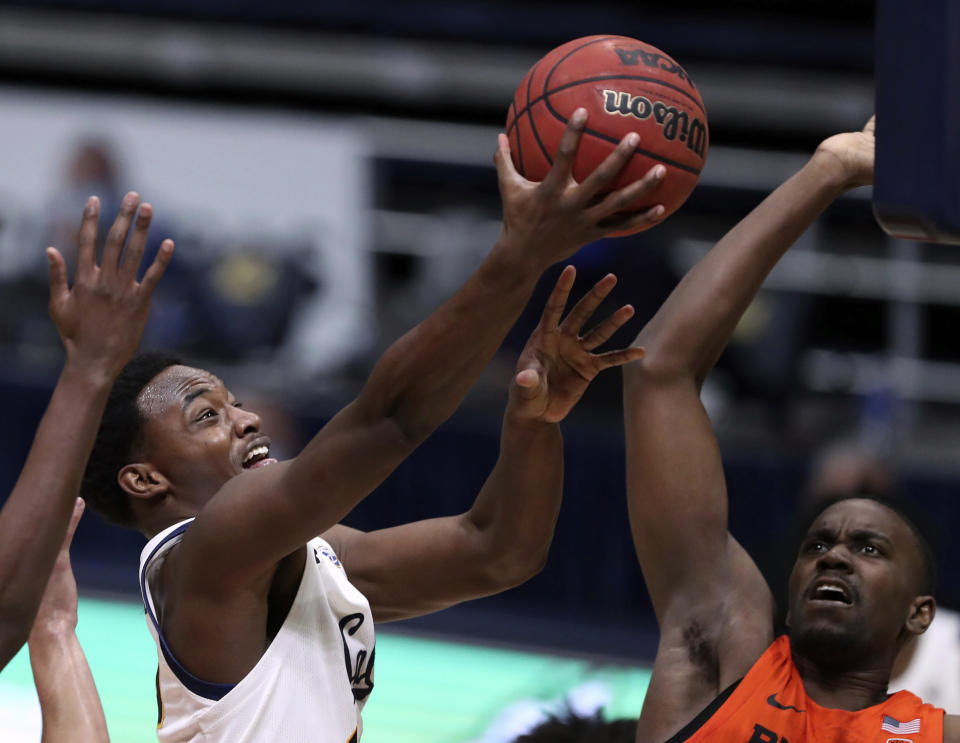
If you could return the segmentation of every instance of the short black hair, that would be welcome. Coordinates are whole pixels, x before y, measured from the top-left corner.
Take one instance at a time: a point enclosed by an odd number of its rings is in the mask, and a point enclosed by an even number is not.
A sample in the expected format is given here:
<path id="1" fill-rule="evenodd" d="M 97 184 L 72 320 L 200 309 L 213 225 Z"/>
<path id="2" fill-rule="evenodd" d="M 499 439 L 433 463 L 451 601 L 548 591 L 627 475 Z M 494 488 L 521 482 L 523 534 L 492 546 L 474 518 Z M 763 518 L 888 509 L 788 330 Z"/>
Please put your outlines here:
<path id="1" fill-rule="evenodd" d="M 637 720 L 629 719 L 620 719 L 606 722 L 602 716 L 602 711 L 597 711 L 592 717 L 583 717 L 569 710 L 561 716 L 551 715 L 548 720 L 542 723 L 528 733 L 517 738 L 513 743 L 635 743 L 637 728 Z"/>
<path id="2" fill-rule="evenodd" d="M 166 352 L 148 352 L 136 356 L 128 362 L 116 379 L 109 395 L 94 445 L 81 483 L 81 496 L 97 513 L 110 522 L 127 527 L 133 527 L 133 515 L 128 495 L 119 485 L 117 475 L 124 466 L 132 461 L 141 442 L 141 432 L 145 419 L 138 403 L 139 395 L 149 382 L 168 367 L 183 363 L 177 356 Z"/>
<path id="3" fill-rule="evenodd" d="M 921 557 L 923 575 L 918 595 L 934 595 L 937 587 L 938 579 L 937 561 L 933 545 L 935 531 L 932 523 L 922 512 L 903 498 L 869 491 L 858 493 L 852 493 L 826 497 L 813 503 L 803 515 L 801 537 L 801 542 L 815 520 L 830 507 L 844 501 L 854 499 L 866 499 L 877 503 L 894 512 L 910 529 Z"/>

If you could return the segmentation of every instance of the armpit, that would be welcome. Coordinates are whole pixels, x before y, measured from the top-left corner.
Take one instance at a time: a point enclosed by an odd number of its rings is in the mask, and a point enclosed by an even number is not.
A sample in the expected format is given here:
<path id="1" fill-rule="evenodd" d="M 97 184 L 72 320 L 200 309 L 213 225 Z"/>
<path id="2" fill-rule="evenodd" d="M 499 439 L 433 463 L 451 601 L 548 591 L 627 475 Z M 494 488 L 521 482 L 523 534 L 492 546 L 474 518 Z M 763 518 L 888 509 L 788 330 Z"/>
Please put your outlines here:
<path id="1" fill-rule="evenodd" d="M 704 674 L 704 681 L 711 686 L 718 686 L 720 673 L 718 647 L 716 632 L 711 630 L 699 620 L 693 620 L 683 627 L 682 635 L 689 661 Z"/>

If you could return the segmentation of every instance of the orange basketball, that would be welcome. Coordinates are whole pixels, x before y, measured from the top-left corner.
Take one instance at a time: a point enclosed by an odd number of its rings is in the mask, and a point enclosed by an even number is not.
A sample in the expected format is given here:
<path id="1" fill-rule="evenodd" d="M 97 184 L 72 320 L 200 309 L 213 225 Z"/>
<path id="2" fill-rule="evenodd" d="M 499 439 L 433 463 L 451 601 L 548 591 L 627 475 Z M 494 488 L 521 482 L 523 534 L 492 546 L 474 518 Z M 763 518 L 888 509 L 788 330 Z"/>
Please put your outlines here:
<path id="1" fill-rule="evenodd" d="M 628 132 L 637 132 L 641 140 L 631 161 L 612 188 L 617 189 L 643 176 L 652 167 L 660 162 L 668 168 L 664 182 L 653 194 L 631 206 L 630 211 L 641 211 L 656 204 L 664 204 L 666 217 L 680 207 L 694 188 L 706 158 L 709 139 L 706 114 L 700 94 L 687 73 L 671 57 L 649 44 L 625 36 L 583 36 L 554 49 L 533 66 L 519 85 L 505 121 L 515 167 L 528 180 L 540 181 L 546 176 L 571 113 L 580 106 L 589 112 L 573 168 L 573 176 L 579 183 L 604 160 Z"/>

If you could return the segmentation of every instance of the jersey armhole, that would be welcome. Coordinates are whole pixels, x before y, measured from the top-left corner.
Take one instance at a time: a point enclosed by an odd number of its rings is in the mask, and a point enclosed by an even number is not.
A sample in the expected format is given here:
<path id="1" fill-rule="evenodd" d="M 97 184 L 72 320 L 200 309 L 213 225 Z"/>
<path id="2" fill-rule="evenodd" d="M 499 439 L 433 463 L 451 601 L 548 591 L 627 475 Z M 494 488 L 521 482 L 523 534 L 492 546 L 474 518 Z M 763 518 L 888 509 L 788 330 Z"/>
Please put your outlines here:
<path id="1" fill-rule="evenodd" d="M 692 720 L 679 731 L 664 743 L 683 743 L 693 735 L 713 716 L 728 699 L 740 684 L 743 679 L 739 679 L 733 683 L 722 692 L 711 702 Z"/>
<path id="2" fill-rule="evenodd" d="M 169 668 L 185 688 L 197 695 L 211 701 L 219 701 L 237 685 L 204 681 L 193 675 L 176 659 L 167 643 L 154 610 L 152 594 L 147 575 L 151 563 L 163 547 L 184 533 L 192 519 L 169 530 L 154 546 L 150 554 L 143 562 L 140 573 L 141 594 L 145 611 L 157 634 L 161 653 Z"/>

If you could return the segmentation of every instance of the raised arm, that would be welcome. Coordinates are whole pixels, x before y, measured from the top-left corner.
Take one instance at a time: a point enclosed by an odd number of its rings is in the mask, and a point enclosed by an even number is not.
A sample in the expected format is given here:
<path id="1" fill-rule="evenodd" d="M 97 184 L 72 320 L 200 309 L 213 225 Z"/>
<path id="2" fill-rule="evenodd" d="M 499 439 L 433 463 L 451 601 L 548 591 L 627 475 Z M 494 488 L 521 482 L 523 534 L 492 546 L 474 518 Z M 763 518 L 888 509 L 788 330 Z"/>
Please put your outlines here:
<path id="1" fill-rule="evenodd" d="M 77 498 L 67 532 L 45 591 L 29 639 L 30 659 L 41 708 L 43 727 L 41 743 L 108 743 L 109 737 L 102 707 L 90 669 L 76 635 L 78 598 L 76 584 L 70 564 L 69 547 L 75 529 L 84 509 L 84 502 Z"/>
<path id="2" fill-rule="evenodd" d="M 197 592 L 228 590 L 229 584 L 250 582 L 270 572 L 277 561 L 338 522 L 455 410 L 520 314 L 543 270 L 589 241 L 626 228 L 654 224 L 663 214 L 656 207 L 625 220 L 614 215 L 640 193 L 653 192 L 660 182 L 663 168 L 654 168 L 645 178 L 599 199 L 632 156 L 638 140 L 630 135 L 581 185 L 572 180 L 571 165 L 586 118 L 573 116 L 549 176 L 541 183 L 526 182 L 512 167 L 506 136 L 500 135 L 495 158 L 504 209 L 502 234 L 490 254 L 455 295 L 385 351 L 357 398 L 324 427 L 295 459 L 235 477 L 203 509 L 179 548 L 184 565 L 204 564 L 205 570 L 194 578 L 207 582 Z"/>
<path id="3" fill-rule="evenodd" d="M 700 385 L 726 345 L 738 321 L 778 259 L 833 199 L 849 188 L 873 181 L 873 121 L 862 132 L 840 135 L 825 141 L 807 164 L 740 222 L 685 276 L 635 342 L 646 349 L 646 357 L 624 370 L 628 504 L 636 549 L 661 630 L 661 644 L 643 717 L 647 740 L 666 739 L 687 722 L 718 693 L 746 671 L 772 639 L 773 599 L 754 562 L 728 533 L 727 498 L 719 449 L 712 427 L 699 400 Z"/>
<path id="4" fill-rule="evenodd" d="M 642 357 L 641 348 L 596 355 L 591 353 L 633 315 L 632 307 L 623 307 L 581 338 L 581 329 L 615 284 L 612 274 L 602 279 L 560 322 L 575 275 L 570 266 L 560 276 L 538 326 L 520 357 L 503 421 L 499 459 L 470 510 L 457 516 L 432 519 L 368 533 L 337 526 L 325 535 L 334 546 L 351 580 L 368 598 L 376 621 L 387 621 L 425 614 L 467 600 L 503 591 L 534 576 L 545 562 L 561 501 L 563 473 L 562 439 L 558 425 L 580 398 L 600 370 Z"/>
<path id="5" fill-rule="evenodd" d="M 72 289 L 68 285 L 64 259 L 54 247 L 47 250 L 50 267 L 50 311 L 66 349 L 66 362 L 17 483 L 0 513 L 0 668 L 4 667 L 26 640 L 68 524 L 79 486 L 113 379 L 136 349 L 147 317 L 150 297 L 172 254 L 173 242 L 165 241 L 141 283 L 136 278 L 152 213 L 150 204 L 142 204 L 126 252 L 121 256 L 140 199 L 135 193 L 127 194 L 107 239 L 101 265 L 96 262 L 96 237 L 100 202 L 93 196 L 86 205 L 79 235 L 77 275 Z"/>

